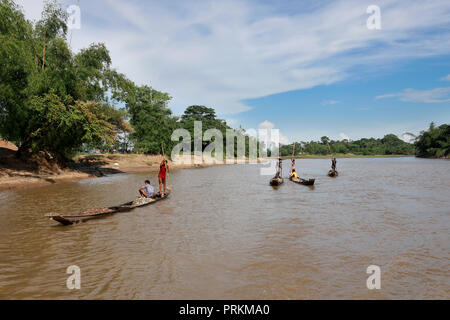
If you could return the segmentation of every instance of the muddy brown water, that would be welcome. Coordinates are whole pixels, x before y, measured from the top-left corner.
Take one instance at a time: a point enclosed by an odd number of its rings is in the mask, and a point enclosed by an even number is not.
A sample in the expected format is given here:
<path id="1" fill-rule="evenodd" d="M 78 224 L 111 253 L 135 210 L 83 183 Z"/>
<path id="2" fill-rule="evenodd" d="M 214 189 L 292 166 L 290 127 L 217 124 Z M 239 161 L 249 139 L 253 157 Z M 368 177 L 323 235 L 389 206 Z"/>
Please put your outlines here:
<path id="1" fill-rule="evenodd" d="M 147 174 L 116 175 L 108 177 L 0 193 L 0 299 L 326 299 L 449 299 L 450 197 L 450 161 L 407 158 L 381 158 L 377 159 L 342 159 L 338 161 L 339 178 L 326 177 L 330 164 L 328 160 L 297 160 L 297 167 L 302 177 L 317 178 L 315 189 L 287 182 L 276 190 L 268 185 L 270 177 L 260 175 L 261 165 L 236 165 L 174 171 L 169 179 L 174 189 L 170 198 L 155 205 L 74 226 L 64 227 L 42 217 L 49 212 L 73 213 L 94 207 L 115 205 L 135 198 L 137 189 L 148 176 L 155 183 L 155 177 Z M 368 265 L 378 265 L 381 269 L 381 290 L 368 290 L 366 285 Z M 81 268 L 81 290 L 68 290 L 66 268 L 75 264 Z"/>

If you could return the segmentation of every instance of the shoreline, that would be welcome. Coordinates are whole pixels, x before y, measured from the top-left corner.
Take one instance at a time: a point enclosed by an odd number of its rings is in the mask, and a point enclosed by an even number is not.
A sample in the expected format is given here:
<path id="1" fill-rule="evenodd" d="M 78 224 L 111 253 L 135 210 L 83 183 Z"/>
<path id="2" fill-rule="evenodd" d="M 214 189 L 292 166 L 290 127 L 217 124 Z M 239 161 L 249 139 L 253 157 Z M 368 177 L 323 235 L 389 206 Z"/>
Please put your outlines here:
<path id="1" fill-rule="evenodd" d="M 61 182 L 76 181 L 107 176 L 117 174 L 157 173 L 159 169 L 159 164 L 165 158 L 160 155 L 142 155 L 130 154 L 126 155 L 118 154 L 104 154 L 100 155 L 89 155 L 79 156 L 73 159 L 73 163 L 70 163 L 67 168 L 50 170 L 46 169 L 42 170 L 32 170 L 28 168 L 14 168 L 11 166 L 3 166 L 0 158 L 0 192 L 44 186 L 54 184 Z M 253 163 L 247 158 L 239 159 L 234 159 L 233 163 L 217 163 L 212 159 L 207 158 L 197 159 L 193 156 L 189 157 L 180 157 L 173 161 L 169 161 L 169 166 L 172 170 L 204 168 L 221 165 L 244 164 Z M 354 158 L 393 158 L 416 157 L 412 155 L 360 155 L 349 154 L 345 155 L 337 155 L 337 159 Z M 312 155 L 295 156 L 295 159 L 330 159 L 330 156 Z M 277 158 L 260 158 L 253 161 L 259 163 L 276 159 Z M 291 159 L 289 156 L 283 156 L 282 160 Z"/>
<path id="2" fill-rule="evenodd" d="M 160 155 L 137 155 L 133 154 L 127 155 L 104 154 L 96 155 L 81 156 L 74 158 L 74 162 L 69 164 L 67 168 L 62 169 L 58 168 L 51 170 L 46 169 L 40 170 L 32 170 L 22 163 L 22 167 L 16 168 L 14 166 L 2 165 L 5 159 L 0 159 L 0 192 L 44 186 L 54 184 L 61 182 L 76 181 L 94 178 L 98 178 L 110 175 L 121 174 L 152 173 L 158 174 L 159 166 L 164 157 Z M 250 163 L 249 159 L 236 159 L 231 163 L 217 163 L 212 159 L 207 158 L 197 159 L 193 157 L 178 157 L 175 162 L 169 160 L 169 166 L 171 170 L 190 169 L 197 169 L 215 166 Z M 258 158 L 257 163 L 263 160 Z"/>
<path id="3" fill-rule="evenodd" d="M 361 158 L 401 158 L 412 157 L 416 158 L 416 156 L 414 155 L 365 155 L 345 154 L 336 154 L 335 158 L 340 159 Z M 296 159 L 331 159 L 331 155 L 302 155 L 298 156 L 293 157 Z M 284 160 L 293 158 L 291 157 L 293 156 L 282 156 L 281 158 Z"/>

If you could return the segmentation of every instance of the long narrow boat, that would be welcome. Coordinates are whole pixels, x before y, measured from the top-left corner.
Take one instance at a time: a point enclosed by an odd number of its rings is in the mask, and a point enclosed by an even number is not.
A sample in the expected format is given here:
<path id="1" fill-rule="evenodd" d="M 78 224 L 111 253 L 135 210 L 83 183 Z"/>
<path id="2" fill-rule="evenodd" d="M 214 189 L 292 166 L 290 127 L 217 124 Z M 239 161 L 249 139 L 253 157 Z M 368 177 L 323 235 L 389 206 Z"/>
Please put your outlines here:
<path id="1" fill-rule="evenodd" d="M 329 177 L 338 177 L 339 174 L 338 171 L 334 170 L 330 170 L 328 174 Z"/>
<path id="2" fill-rule="evenodd" d="M 158 195 L 154 198 L 139 198 L 133 201 L 125 203 L 121 205 L 107 208 L 101 208 L 91 209 L 79 214 L 68 214 L 68 215 L 53 213 L 47 214 L 46 217 L 58 222 L 64 225 L 72 225 L 77 223 L 100 218 L 111 215 L 121 212 L 125 212 L 130 211 L 136 208 L 143 207 L 160 201 L 168 198 L 170 194 L 170 190 L 163 196 Z"/>
<path id="3" fill-rule="evenodd" d="M 304 185 L 309 186 L 313 186 L 315 183 L 315 179 L 307 179 L 309 180 L 299 178 L 298 180 L 291 178 L 290 180 L 295 183 Z"/>
<path id="4" fill-rule="evenodd" d="M 273 186 L 278 186 L 282 184 L 283 184 L 284 181 L 283 178 L 279 177 L 275 177 L 270 180 L 270 185 Z"/>

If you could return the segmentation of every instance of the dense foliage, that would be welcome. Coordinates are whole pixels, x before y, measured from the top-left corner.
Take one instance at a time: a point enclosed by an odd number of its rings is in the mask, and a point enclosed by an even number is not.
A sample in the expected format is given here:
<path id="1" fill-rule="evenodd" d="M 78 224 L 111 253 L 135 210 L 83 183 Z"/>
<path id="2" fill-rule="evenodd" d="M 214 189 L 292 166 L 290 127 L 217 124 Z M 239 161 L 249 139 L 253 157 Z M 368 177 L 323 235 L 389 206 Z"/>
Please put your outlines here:
<path id="1" fill-rule="evenodd" d="M 171 150 L 173 143 L 171 139 L 172 132 L 177 128 L 177 118 L 172 115 L 172 111 L 166 106 L 171 99 L 169 94 L 157 91 L 147 86 L 141 87 L 135 87 L 135 93 L 132 100 L 127 101 L 127 108 L 130 118 L 130 122 L 133 127 L 134 131 L 132 135 L 132 140 L 135 141 L 134 147 L 137 152 L 156 154 L 164 152 L 170 154 L 169 150 Z"/>
<path id="2" fill-rule="evenodd" d="M 426 131 L 421 132 L 421 134 L 417 137 L 415 145 L 418 157 L 446 157 L 450 156 L 450 125 L 446 124 L 436 127 L 434 123 L 431 123 L 429 129 Z"/>
<path id="3" fill-rule="evenodd" d="M 113 106 L 122 97 L 131 95 L 124 93 L 134 86 L 131 82 L 111 68 L 111 61 L 108 50 L 103 44 L 93 44 L 77 54 L 72 53 L 66 40 L 66 13 L 56 1 L 50 1 L 46 3 L 41 20 L 34 24 L 26 20 L 20 8 L 12 0 L 0 0 L 0 97 L 0 135 L 5 138 L 19 145 L 18 155 L 46 151 L 60 158 L 64 158 L 80 148 L 81 144 L 95 145 L 100 143 L 112 145 L 118 131 L 130 129 L 125 122 L 125 113 Z"/>
<path id="4" fill-rule="evenodd" d="M 362 139 L 354 141 L 349 141 L 345 140 L 341 141 L 335 141 L 331 140 L 327 137 L 322 137 L 320 142 L 310 141 L 312 142 L 302 142 L 296 143 L 295 152 L 296 156 L 303 154 L 319 155 L 342 154 L 369 155 L 414 155 L 414 145 L 405 142 L 393 134 L 390 134 L 381 139 L 369 138 L 371 139 Z M 280 156 L 292 156 L 293 144 L 289 145 L 284 145 L 280 147 Z"/>
<path id="5" fill-rule="evenodd" d="M 217 129 L 222 134 L 223 140 L 223 152 L 225 157 L 227 153 L 227 147 L 226 142 L 227 134 L 233 135 L 234 145 L 234 149 L 231 153 L 234 157 L 238 156 L 238 139 L 240 138 L 244 139 L 245 156 L 249 157 L 250 147 L 250 143 L 252 143 L 256 146 L 257 156 L 259 156 L 259 147 L 260 143 L 255 138 L 250 136 L 241 128 L 237 130 L 233 129 L 227 125 L 226 121 L 217 118 L 215 110 L 204 106 L 194 105 L 187 108 L 181 118 L 179 123 L 179 127 L 188 130 L 192 138 L 194 139 L 194 128 L 195 121 L 202 121 L 202 136 L 204 137 L 206 131 L 213 129 Z M 215 140 L 209 141 L 203 139 L 201 143 L 202 147 L 202 152 L 211 143 Z M 191 150 L 194 150 L 194 140 L 191 141 Z"/>

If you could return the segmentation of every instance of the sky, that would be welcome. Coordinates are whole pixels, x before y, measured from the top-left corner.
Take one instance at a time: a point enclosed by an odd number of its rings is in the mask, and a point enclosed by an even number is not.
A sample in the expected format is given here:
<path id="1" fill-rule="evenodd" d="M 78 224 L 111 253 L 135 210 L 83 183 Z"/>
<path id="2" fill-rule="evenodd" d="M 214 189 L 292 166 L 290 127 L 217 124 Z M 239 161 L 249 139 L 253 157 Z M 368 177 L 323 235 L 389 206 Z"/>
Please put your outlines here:
<path id="1" fill-rule="evenodd" d="M 433 121 L 438 124 L 450 123 L 450 1 L 446 0 L 331 0 L 278 1 L 234 0 L 211 1 L 207 0 L 160 1 L 138 0 L 61 0 L 64 6 L 79 5 L 81 16 L 81 29 L 70 30 L 69 37 L 72 48 L 77 51 L 99 41 L 105 43 L 110 51 L 114 67 L 138 84 L 147 84 L 158 90 L 169 92 L 173 98 L 169 106 L 179 116 L 188 105 L 204 105 L 215 108 L 219 116 L 236 128 L 241 126 L 245 129 L 272 128 L 280 129 L 282 142 L 319 140 L 324 135 L 337 140 L 370 137 L 380 138 L 391 132 L 401 137 L 406 131 L 417 135 Z M 23 7 L 27 17 L 32 20 L 39 19 L 43 4 L 43 0 L 15 0 Z M 374 5 L 379 8 L 379 20 L 373 20 L 375 12 L 366 10 Z M 379 22 L 379 28 L 368 28 L 368 19 L 372 27 L 374 22 Z"/>

